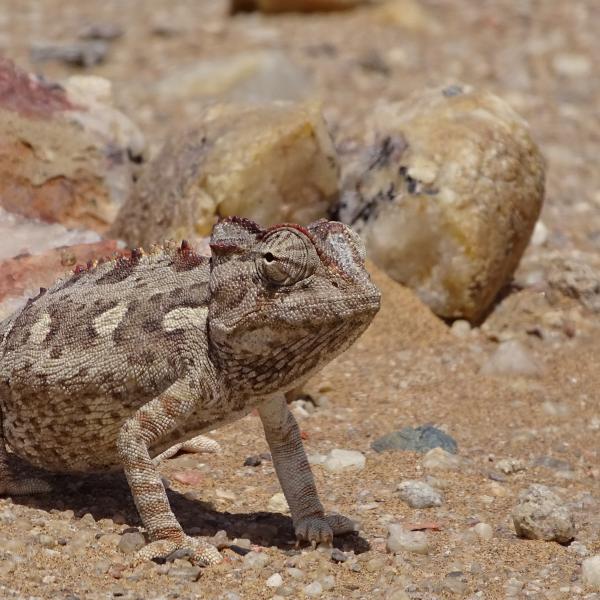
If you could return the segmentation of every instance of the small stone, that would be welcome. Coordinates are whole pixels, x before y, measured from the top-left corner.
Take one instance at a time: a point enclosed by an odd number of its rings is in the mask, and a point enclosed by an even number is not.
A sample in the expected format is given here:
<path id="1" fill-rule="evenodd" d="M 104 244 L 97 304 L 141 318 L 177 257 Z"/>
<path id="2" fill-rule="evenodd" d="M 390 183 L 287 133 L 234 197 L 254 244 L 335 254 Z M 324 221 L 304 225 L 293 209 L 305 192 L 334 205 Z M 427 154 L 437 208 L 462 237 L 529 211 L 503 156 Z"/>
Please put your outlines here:
<path id="1" fill-rule="evenodd" d="M 368 572 L 375 573 L 381 571 L 387 562 L 381 557 L 376 557 L 369 560 L 366 564 L 366 569 Z"/>
<path id="2" fill-rule="evenodd" d="M 332 575 L 326 575 L 320 580 L 323 590 L 327 591 L 335 588 L 336 582 L 335 577 Z"/>
<path id="3" fill-rule="evenodd" d="M 195 469 L 189 469 L 175 472 L 172 477 L 176 481 L 185 485 L 192 486 L 198 486 L 204 483 L 204 478 L 203 474 L 199 471 Z"/>
<path id="4" fill-rule="evenodd" d="M 412 531 L 405 529 L 401 524 L 390 524 L 388 527 L 388 536 L 386 545 L 388 552 L 396 554 L 404 551 L 419 554 L 428 554 L 429 550 L 429 543 L 427 533 L 420 531 Z"/>
<path id="5" fill-rule="evenodd" d="M 252 455 L 247 457 L 244 461 L 244 466 L 248 466 L 255 467 L 260 466 L 262 463 L 262 458 L 258 455 Z"/>
<path id="6" fill-rule="evenodd" d="M 426 453 L 422 460 L 422 466 L 426 469 L 436 469 L 455 470 L 460 468 L 461 462 L 459 457 L 444 450 L 438 447 L 433 449 Z"/>
<path id="7" fill-rule="evenodd" d="M 541 375 L 541 368 L 533 358 L 527 348 L 518 340 L 513 339 L 502 342 L 488 360 L 481 368 L 481 373 L 487 375 L 523 376 L 528 377 L 536 377 Z"/>
<path id="8" fill-rule="evenodd" d="M 56 540 L 52 537 L 46 534 L 41 534 L 38 539 L 39 544 L 46 548 L 51 548 L 55 546 L 56 546 Z"/>
<path id="9" fill-rule="evenodd" d="M 526 467 L 523 462 L 517 459 L 503 459 L 496 462 L 496 468 L 500 471 L 505 474 L 513 474 L 517 472 L 524 471 Z"/>
<path id="10" fill-rule="evenodd" d="M 360 470 L 364 468 L 366 461 L 365 456 L 359 451 L 340 449 L 331 450 L 323 464 L 326 469 L 331 472 L 337 472 L 349 469 L 356 469 Z"/>
<path id="11" fill-rule="evenodd" d="M 521 537 L 566 543 L 573 539 L 575 532 L 575 525 L 573 517 L 570 511 L 557 495 L 544 485 L 534 484 L 520 494 L 519 501 L 512 513 L 512 517 L 516 533 Z"/>
<path id="12" fill-rule="evenodd" d="M 280 587 L 283 583 L 283 579 L 280 573 L 275 573 L 269 577 L 266 581 L 266 585 L 271 588 L 276 588 Z"/>
<path id="13" fill-rule="evenodd" d="M 341 563 L 346 562 L 348 558 L 346 554 L 342 551 L 337 548 L 333 548 L 331 555 L 331 560 L 334 562 Z"/>
<path id="14" fill-rule="evenodd" d="M 118 548 L 122 553 L 127 554 L 131 554 L 141 549 L 146 543 L 144 536 L 139 532 L 132 532 L 128 533 L 125 533 L 122 535 L 118 544 Z"/>
<path id="15" fill-rule="evenodd" d="M 489 541 L 493 536 L 493 529 L 489 524 L 482 522 L 476 524 L 473 528 L 473 530 L 481 541 Z"/>
<path id="16" fill-rule="evenodd" d="M 246 554 L 243 558 L 243 564 L 245 569 L 254 569 L 258 570 L 263 568 L 270 562 L 270 558 L 265 552 L 259 552 L 253 551 Z"/>
<path id="17" fill-rule="evenodd" d="M 237 495 L 233 492 L 229 490 L 225 490 L 217 488 L 215 491 L 215 494 L 218 499 L 233 502 L 237 499 Z"/>
<path id="18" fill-rule="evenodd" d="M 93 40 L 91 41 L 84 41 L 68 44 L 35 43 L 31 48 L 31 58 L 33 62 L 45 62 L 55 60 L 71 65 L 88 68 L 104 62 L 108 52 L 108 44 L 100 40 Z"/>
<path id="19" fill-rule="evenodd" d="M 552 59 L 552 65 L 555 72 L 559 75 L 570 77 L 583 77 L 588 75 L 591 71 L 593 64 L 588 56 L 581 54 L 568 52 L 570 53 L 559 53 Z"/>
<path id="20" fill-rule="evenodd" d="M 423 482 L 419 481 L 408 480 L 403 482 L 398 485 L 399 497 L 408 504 L 412 508 L 429 508 L 442 505 L 443 501 L 441 494 L 435 490 L 429 485 Z"/>
<path id="21" fill-rule="evenodd" d="M 452 324 L 451 328 L 451 332 L 455 337 L 463 339 L 469 336 L 471 332 L 471 327 L 470 323 L 466 320 L 462 319 L 456 319 Z"/>
<path id="22" fill-rule="evenodd" d="M 323 591 L 323 587 L 319 581 L 313 581 L 313 582 L 304 587 L 303 590 L 304 594 L 310 597 L 317 597 L 321 595 Z"/>
<path id="23" fill-rule="evenodd" d="M 187 560 L 177 558 L 174 560 L 168 571 L 169 577 L 187 581 L 197 581 L 201 573 L 201 568 L 192 564 Z"/>
<path id="24" fill-rule="evenodd" d="M 538 220 L 535 225 L 531 240 L 531 244 L 534 246 L 541 246 L 547 241 L 549 233 L 548 229 L 543 222 Z"/>
<path id="25" fill-rule="evenodd" d="M 584 559 L 582 563 L 582 580 L 587 589 L 595 591 L 600 591 L 600 555 L 594 555 L 594 556 Z"/>
<path id="26" fill-rule="evenodd" d="M 442 583 L 443 588 L 452 593 L 458 595 L 462 595 L 466 592 L 467 586 L 467 582 L 466 578 L 462 572 L 458 571 L 455 571 L 447 574 Z"/>
<path id="27" fill-rule="evenodd" d="M 286 499 L 284 494 L 282 492 L 278 492 L 271 497 L 267 505 L 267 509 L 272 512 L 274 512 L 286 514 L 290 512 L 289 506 Z"/>
<path id="28" fill-rule="evenodd" d="M 380 452 L 388 450 L 404 450 L 424 453 L 431 449 L 439 447 L 454 454 L 458 451 L 457 444 L 453 438 L 441 430 L 431 425 L 423 425 L 415 428 L 407 427 L 402 429 L 385 435 L 374 441 L 371 446 L 375 451 Z"/>
<path id="29" fill-rule="evenodd" d="M 295 579 L 300 580 L 304 578 L 304 572 L 300 569 L 293 567 L 291 567 L 287 569 L 288 576 L 289 575 Z"/>

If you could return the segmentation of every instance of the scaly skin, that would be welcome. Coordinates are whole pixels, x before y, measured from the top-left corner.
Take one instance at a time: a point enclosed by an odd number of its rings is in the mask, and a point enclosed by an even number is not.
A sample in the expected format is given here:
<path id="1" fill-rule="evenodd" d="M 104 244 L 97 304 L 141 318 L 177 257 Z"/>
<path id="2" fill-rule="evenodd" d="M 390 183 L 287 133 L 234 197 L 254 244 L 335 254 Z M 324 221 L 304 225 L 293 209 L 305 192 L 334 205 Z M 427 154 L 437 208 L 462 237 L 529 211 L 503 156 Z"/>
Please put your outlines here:
<path id="1" fill-rule="evenodd" d="M 211 239 L 211 258 L 199 256 L 186 243 L 155 248 L 148 254 L 133 250 L 130 257 L 81 268 L 35 298 L 0 326 L 0 494 L 27 494 L 50 489 L 38 469 L 62 473 L 100 472 L 123 468 L 151 543 L 141 550 L 137 559 L 153 558 L 184 549 L 199 565 L 218 563 L 221 554 L 206 542 L 186 536 L 171 510 L 156 464 L 182 447 L 215 452 L 218 446 L 200 434 L 258 409 L 282 488 L 289 504 L 298 539 L 329 542 L 335 534 L 352 530 L 351 522 L 340 516 L 325 516 L 303 448 L 298 427 L 282 395 L 300 383 L 349 346 L 364 331 L 379 308 L 380 295 L 365 271 L 363 246 L 354 232 L 340 223 L 320 221 L 305 228 L 295 225 L 281 225 L 264 230 L 246 219 L 228 218 L 215 226 Z"/>

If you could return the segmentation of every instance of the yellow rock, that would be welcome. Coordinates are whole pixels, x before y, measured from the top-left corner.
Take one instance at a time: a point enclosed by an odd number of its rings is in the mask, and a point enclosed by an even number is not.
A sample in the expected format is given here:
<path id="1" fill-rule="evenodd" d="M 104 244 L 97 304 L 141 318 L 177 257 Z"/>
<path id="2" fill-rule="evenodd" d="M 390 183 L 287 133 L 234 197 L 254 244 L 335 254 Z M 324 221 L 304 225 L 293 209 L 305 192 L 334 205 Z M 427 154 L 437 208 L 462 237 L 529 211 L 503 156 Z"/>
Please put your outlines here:
<path id="1" fill-rule="evenodd" d="M 219 217 L 235 215 L 251 218 L 265 226 L 280 222 L 308 223 L 324 216 L 337 197 L 339 168 L 335 151 L 318 106 L 314 104 L 280 103 L 259 106 L 215 105 L 205 110 L 199 125 L 168 141 L 157 157 L 147 165 L 132 195 L 119 214 L 111 233 L 133 245 L 146 245 L 163 239 L 207 236 Z"/>

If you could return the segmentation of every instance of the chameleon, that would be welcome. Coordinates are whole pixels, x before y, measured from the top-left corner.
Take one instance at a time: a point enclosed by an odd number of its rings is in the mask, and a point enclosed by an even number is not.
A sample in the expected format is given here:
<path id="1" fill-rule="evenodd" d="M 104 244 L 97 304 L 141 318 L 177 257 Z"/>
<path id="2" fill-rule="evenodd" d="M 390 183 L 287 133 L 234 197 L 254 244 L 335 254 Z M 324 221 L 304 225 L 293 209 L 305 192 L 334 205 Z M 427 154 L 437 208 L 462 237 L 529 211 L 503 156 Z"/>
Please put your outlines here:
<path id="1" fill-rule="evenodd" d="M 340 514 L 325 515 L 303 446 L 299 427 L 285 400 L 284 392 L 296 388 L 349 346 L 364 332 L 380 308 L 380 293 L 365 269 L 365 249 L 358 235 L 343 223 L 321 220 L 306 226 L 284 224 L 263 228 L 248 219 L 230 216 L 214 225 L 210 240 L 210 256 L 203 256 L 187 242 L 158 245 L 104 262 L 87 263 L 28 301 L 25 306 L 0 324 L 0 495 L 43 493 L 53 489 L 47 474 L 124 471 L 149 541 L 138 553 L 137 560 L 164 558 L 182 551 L 197 565 L 214 565 L 223 558 L 217 549 L 206 541 L 186 534 L 172 512 L 157 464 L 185 444 L 209 451 L 217 445 L 202 434 L 258 410 L 279 481 L 290 508 L 296 539 L 319 543 L 353 530 L 353 522 Z"/>

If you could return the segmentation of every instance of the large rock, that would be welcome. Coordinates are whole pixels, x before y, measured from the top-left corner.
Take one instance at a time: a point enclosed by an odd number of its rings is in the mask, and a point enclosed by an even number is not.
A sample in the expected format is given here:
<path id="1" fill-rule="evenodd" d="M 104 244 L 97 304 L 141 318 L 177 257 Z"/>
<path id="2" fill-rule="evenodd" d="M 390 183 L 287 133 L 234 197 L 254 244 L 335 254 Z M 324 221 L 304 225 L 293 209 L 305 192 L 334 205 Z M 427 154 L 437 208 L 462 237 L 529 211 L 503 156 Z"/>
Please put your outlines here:
<path id="1" fill-rule="evenodd" d="M 566 543 L 572 540 L 575 535 L 575 525 L 573 517 L 569 509 L 554 492 L 544 485 L 534 484 L 520 494 L 518 503 L 511 514 L 516 533 L 521 537 Z"/>
<path id="2" fill-rule="evenodd" d="M 10 212 L 50 222 L 58 222 L 70 227 L 83 227 L 104 231 L 116 216 L 119 206 L 130 193 L 134 164 L 139 159 L 143 146 L 143 137 L 137 128 L 111 105 L 110 82 L 96 77 L 78 77 L 68 80 L 64 87 L 41 80 L 21 70 L 8 60 L 0 58 L 0 206 Z"/>
<path id="3" fill-rule="evenodd" d="M 319 109 L 316 105 L 300 105 L 289 103 L 276 103 L 264 106 L 215 105 L 204 112 L 198 126 L 168 140 L 159 155 L 147 165 L 132 195 L 123 207 L 112 229 L 113 236 L 126 240 L 131 245 L 146 245 L 166 239 L 208 235 L 218 218 L 233 215 L 246 216 L 266 226 L 280 221 L 305 224 L 325 216 L 338 195 L 338 166 L 335 151 Z"/>
<path id="4" fill-rule="evenodd" d="M 352 225 L 364 237 L 370 258 L 397 280 L 411 287 L 439 316 L 477 321 L 482 317 L 500 289 L 511 277 L 528 242 L 543 202 L 544 184 L 544 162 L 529 134 L 527 124 L 504 102 L 490 93 L 475 91 L 469 87 L 452 86 L 414 95 L 404 102 L 377 106 L 368 130 L 372 131 L 370 151 L 350 168 L 338 212 L 340 220 Z"/>

